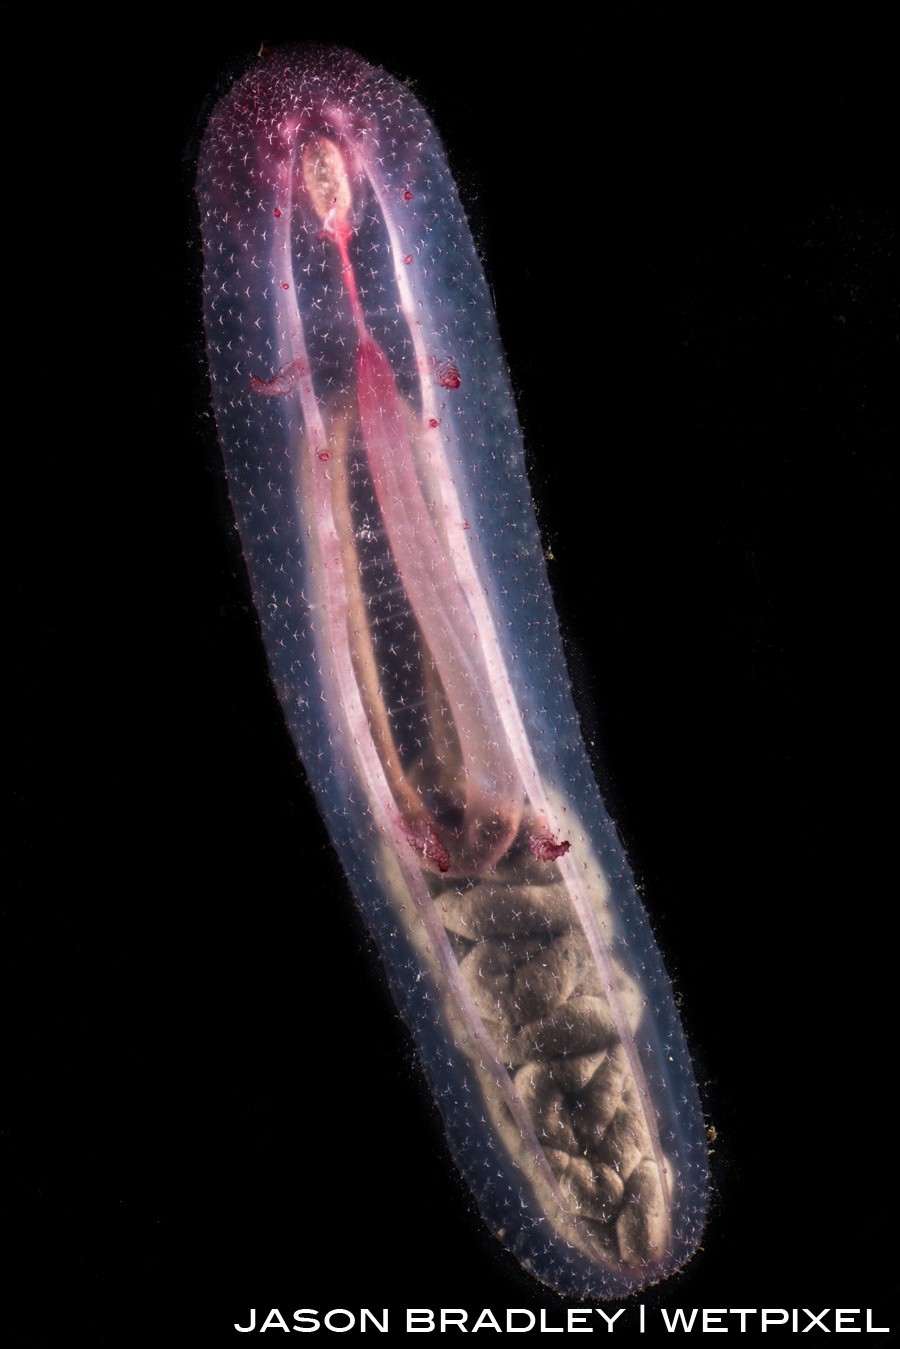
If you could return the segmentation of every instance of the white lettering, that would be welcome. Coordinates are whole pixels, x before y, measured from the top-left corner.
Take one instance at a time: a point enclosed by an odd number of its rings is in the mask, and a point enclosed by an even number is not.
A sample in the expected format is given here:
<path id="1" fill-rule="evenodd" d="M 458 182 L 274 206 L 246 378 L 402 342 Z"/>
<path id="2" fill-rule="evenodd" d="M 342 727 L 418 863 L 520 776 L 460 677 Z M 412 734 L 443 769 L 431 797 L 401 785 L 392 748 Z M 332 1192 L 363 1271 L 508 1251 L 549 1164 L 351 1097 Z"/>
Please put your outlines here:
<path id="1" fill-rule="evenodd" d="M 803 1329 L 802 1333 L 807 1333 L 814 1325 L 826 1333 L 830 1333 L 829 1328 L 823 1324 L 822 1319 L 831 1310 L 827 1308 L 816 1314 L 805 1308 L 803 1310 L 806 1316 L 810 1318 L 809 1322 Z M 796 1328 L 796 1317 L 795 1319 L 795 1330 Z"/>
<path id="2" fill-rule="evenodd" d="M 534 1327 L 536 1320 L 534 1313 L 527 1309 L 508 1309 L 506 1317 L 506 1328 L 509 1333 L 519 1333 L 523 1331 L 529 1331 Z M 513 1316 L 523 1316 L 528 1318 L 528 1324 L 523 1326 L 517 1326 L 512 1323 Z"/>
<path id="3" fill-rule="evenodd" d="M 483 1309 L 472 1329 L 473 1333 L 488 1327 L 502 1333 L 501 1328 L 490 1309 Z"/>
<path id="4" fill-rule="evenodd" d="M 746 1323 L 746 1317 L 749 1315 L 755 1315 L 758 1309 L 737 1308 L 733 1308 L 728 1310 L 731 1315 L 735 1315 L 739 1317 L 741 1322 L 740 1329 L 740 1333 L 746 1333 L 747 1328 Z"/>
<path id="5" fill-rule="evenodd" d="M 325 1314 L 324 1323 L 326 1328 L 337 1333 L 343 1333 L 354 1327 L 356 1323 L 356 1319 L 353 1313 L 345 1309 L 331 1309 Z M 349 1323 L 344 1325 L 338 1324 L 333 1324 L 332 1317 L 345 1317 L 349 1318 Z"/>
<path id="6" fill-rule="evenodd" d="M 614 1327 L 614 1322 L 625 1312 L 623 1307 L 611 1315 L 601 1308 L 593 1308 L 595 1312 L 606 1320 L 607 1324 L 607 1330 L 611 1332 Z"/>
<path id="7" fill-rule="evenodd" d="M 370 1320 L 372 1323 L 380 1332 L 385 1333 L 388 1329 L 388 1309 L 382 1308 L 382 1316 L 383 1320 L 379 1321 L 376 1315 L 369 1308 L 363 1308 L 360 1312 L 360 1330 L 365 1332 L 366 1326 L 366 1321 Z"/>
<path id="8" fill-rule="evenodd" d="M 889 1328 L 885 1327 L 875 1327 L 872 1323 L 872 1309 L 867 1309 L 866 1314 L 866 1329 L 867 1333 L 889 1333 Z"/>
<path id="9" fill-rule="evenodd" d="M 434 1313 L 429 1309 L 407 1309 L 406 1316 L 406 1325 L 408 1333 L 426 1333 L 434 1330 Z M 417 1324 L 423 1322 L 426 1324 Z"/>
<path id="10" fill-rule="evenodd" d="M 702 1327 L 704 1332 L 717 1333 L 727 1333 L 728 1327 L 724 1325 L 720 1324 L 722 1318 L 726 1313 L 727 1309 L 703 1309 L 702 1318 Z"/>
<path id="11" fill-rule="evenodd" d="M 546 1322 L 546 1309 L 542 1309 L 540 1315 L 540 1331 L 544 1333 L 563 1333 L 563 1326 L 548 1326 Z"/>
<path id="12" fill-rule="evenodd" d="M 447 1309 L 441 1308 L 441 1333 L 446 1332 L 448 1325 L 458 1326 L 461 1331 L 465 1333 L 467 1329 L 466 1323 L 467 1319 L 467 1312 L 462 1309 Z"/>
<path id="13" fill-rule="evenodd" d="M 234 1327 L 238 1332 L 245 1333 L 255 1330 L 256 1324 L 255 1308 L 250 1308 L 250 1324 L 246 1326 L 239 1325 L 238 1323 L 233 1323 Z"/>
<path id="14" fill-rule="evenodd" d="M 291 1328 L 295 1331 L 302 1333 L 308 1333 L 318 1330 L 320 1325 L 316 1309 L 299 1309 L 294 1311 L 292 1319 L 296 1322 L 300 1322 L 302 1324 L 296 1324 Z"/>
<path id="15" fill-rule="evenodd" d="M 837 1333 L 861 1333 L 861 1327 L 856 1325 L 852 1324 L 852 1318 L 859 1315 L 860 1309 L 835 1309 L 835 1329 Z"/>
<path id="16" fill-rule="evenodd" d="M 276 1328 L 289 1332 L 290 1328 L 285 1321 L 279 1310 L 276 1308 L 271 1309 L 265 1321 L 260 1328 L 260 1333 Z"/>
<path id="17" fill-rule="evenodd" d="M 785 1325 L 789 1320 L 789 1313 L 784 1309 L 767 1309 L 763 1308 L 761 1312 L 762 1324 L 761 1328 L 764 1334 L 769 1329 L 770 1325 Z"/>
<path id="18" fill-rule="evenodd" d="M 665 1308 L 661 1308 L 660 1310 L 667 1329 L 670 1333 L 675 1330 L 681 1325 L 685 1331 L 691 1331 L 695 1320 L 697 1316 L 697 1309 L 692 1309 L 689 1318 L 683 1309 L 676 1309 L 671 1319 L 668 1312 Z"/>

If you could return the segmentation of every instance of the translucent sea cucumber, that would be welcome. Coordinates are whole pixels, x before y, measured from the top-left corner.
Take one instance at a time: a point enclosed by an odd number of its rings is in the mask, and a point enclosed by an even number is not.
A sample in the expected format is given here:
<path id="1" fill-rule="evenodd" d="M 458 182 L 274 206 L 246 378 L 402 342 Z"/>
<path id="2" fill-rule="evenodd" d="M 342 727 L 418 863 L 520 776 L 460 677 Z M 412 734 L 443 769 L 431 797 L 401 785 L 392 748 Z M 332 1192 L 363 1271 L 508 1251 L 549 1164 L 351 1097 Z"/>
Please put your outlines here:
<path id="1" fill-rule="evenodd" d="M 200 151 L 198 190 L 204 240 L 207 349 L 220 443 L 273 681 L 337 849 L 380 951 L 444 1118 L 451 1149 L 493 1231 L 537 1277 L 565 1293 L 613 1298 L 658 1280 L 684 1264 L 699 1243 L 706 1209 L 707 1161 L 700 1104 L 669 984 L 615 832 L 596 790 L 578 728 L 525 473 L 521 437 L 487 288 L 439 138 L 408 88 L 345 50 L 303 47 L 270 51 L 215 106 Z"/>

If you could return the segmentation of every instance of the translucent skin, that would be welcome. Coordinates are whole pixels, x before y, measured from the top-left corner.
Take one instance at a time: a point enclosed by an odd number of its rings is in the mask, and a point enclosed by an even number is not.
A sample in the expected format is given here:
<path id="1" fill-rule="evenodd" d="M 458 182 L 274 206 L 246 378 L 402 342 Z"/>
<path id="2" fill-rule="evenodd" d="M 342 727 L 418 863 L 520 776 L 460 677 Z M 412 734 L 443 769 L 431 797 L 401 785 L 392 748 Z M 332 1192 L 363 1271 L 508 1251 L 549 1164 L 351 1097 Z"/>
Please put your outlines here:
<path id="1" fill-rule="evenodd" d="M 373 931 L 445 1119 L 450 1145 L 489 1225 L 534 1275 L 564 1292 L 611 1298 L 655 1282 L 683 1264 L 699 1243 L 706 1206 L 706 1151 L 698 1097 L 669 986 L 615 833 L 597 793 L 579 734 L 525 474 L 521 438 L 483 275 L 438 136 L 408 89 L 348 52 L 304 47 L 270 52 L 216 106 L 201 148 L 198 189 L 205 249 L 205 316 L 213 398 L 228 479 L 272 674 L 289 725 L 353 887 Z"/>

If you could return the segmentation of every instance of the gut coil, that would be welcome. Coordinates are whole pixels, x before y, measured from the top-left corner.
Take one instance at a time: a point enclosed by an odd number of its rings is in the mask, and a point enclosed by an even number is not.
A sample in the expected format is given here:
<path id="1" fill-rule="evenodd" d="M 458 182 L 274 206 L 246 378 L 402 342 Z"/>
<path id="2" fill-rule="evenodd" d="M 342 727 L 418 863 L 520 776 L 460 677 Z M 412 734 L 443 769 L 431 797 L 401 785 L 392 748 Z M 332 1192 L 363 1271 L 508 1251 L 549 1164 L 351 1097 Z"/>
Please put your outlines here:
<path id="1" fill-rule="evenodd" d="M 524 468 L 521 436 L 484 278 L 438 135 L 407 87 L 346 51 L 304 46 L 270 51 L 218 102 L 202 143 L 197 184 L 204 242 L 207 350 L 220 443 L 273 681 L 331 834 L 383 958 L 446 1124 L 451 1149 L 493 1231 L 536 1276 L 565 1293 L 612 1298 L 657 1281 L 684 1264 L 699 1243 L 706 1209 L 707 1175 L 703 1123 L 689 1059 L 666 977 L 621 848 L 592 779 L 575 714 Z"/>

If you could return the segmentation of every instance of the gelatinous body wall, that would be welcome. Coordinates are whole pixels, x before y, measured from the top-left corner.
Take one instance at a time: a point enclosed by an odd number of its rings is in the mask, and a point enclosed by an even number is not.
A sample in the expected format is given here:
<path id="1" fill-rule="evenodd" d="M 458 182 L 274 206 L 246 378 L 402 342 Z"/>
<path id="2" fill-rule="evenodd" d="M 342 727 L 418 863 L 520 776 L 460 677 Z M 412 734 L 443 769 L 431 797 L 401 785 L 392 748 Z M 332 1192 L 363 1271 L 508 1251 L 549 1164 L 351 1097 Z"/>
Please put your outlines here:
<path id="1" fill-rule="evenodd" d="M 302 47 L 268 54 L 216 106 L 202 145 L 198 185 L 205 251 L 205 316 L 214 401 L 231 494 L 274 681 L 334 841 L 382 953 L 445 1119 L 451 1148 L 493 1230 L 539 1278 L 568 1293 L 613 1297 L 660 1279 L 681 1265 L 697 1246 L 706 1210 L 706 1157 L 699 1104 L 670 989 L 613 827 L 604 811 L 581 743 L 525 475 L 521 439 L 485 282 L 438 136 L 407 88 L 348 52 Z M 302 889 L 304 860 L 298 848 L 297 886 Z"/>

